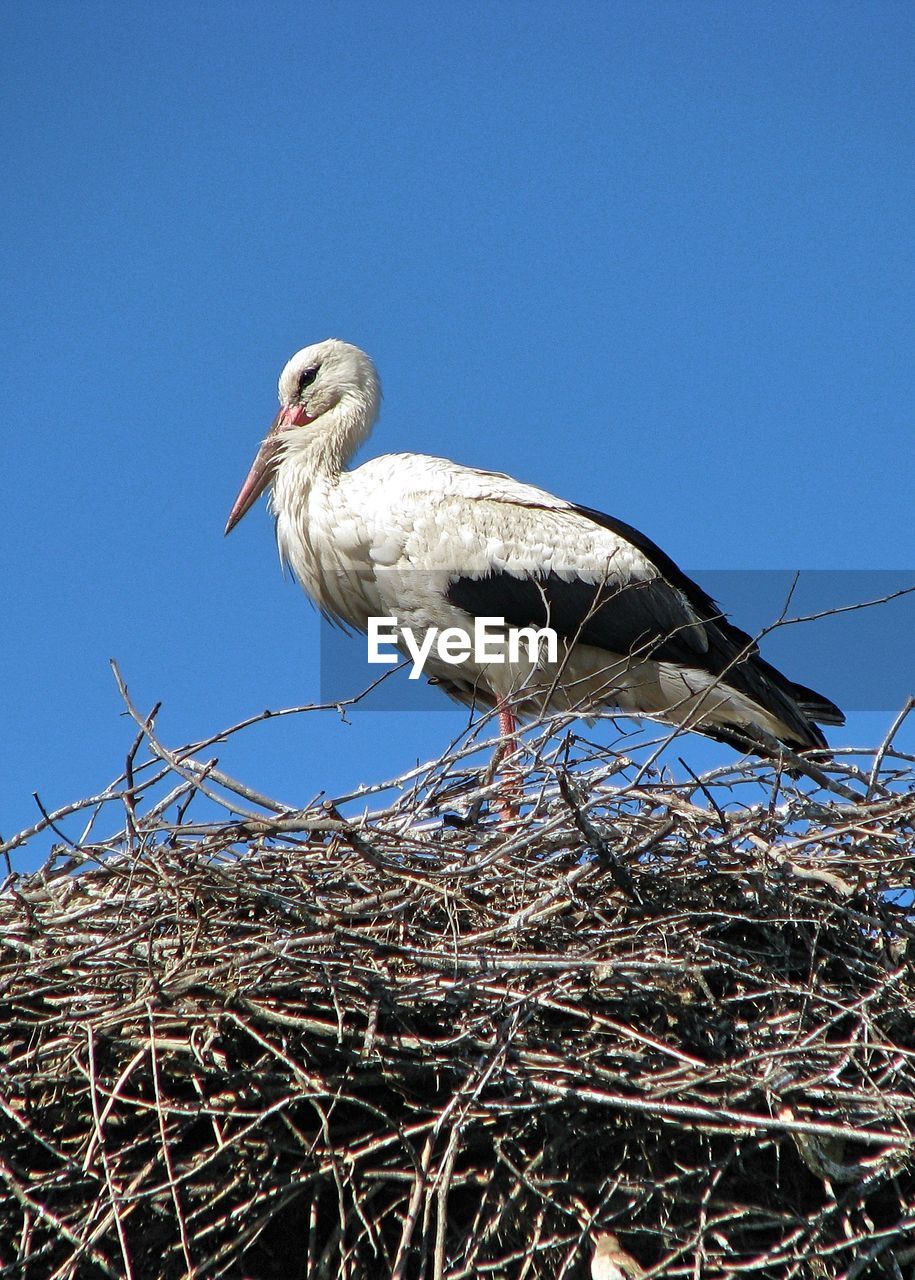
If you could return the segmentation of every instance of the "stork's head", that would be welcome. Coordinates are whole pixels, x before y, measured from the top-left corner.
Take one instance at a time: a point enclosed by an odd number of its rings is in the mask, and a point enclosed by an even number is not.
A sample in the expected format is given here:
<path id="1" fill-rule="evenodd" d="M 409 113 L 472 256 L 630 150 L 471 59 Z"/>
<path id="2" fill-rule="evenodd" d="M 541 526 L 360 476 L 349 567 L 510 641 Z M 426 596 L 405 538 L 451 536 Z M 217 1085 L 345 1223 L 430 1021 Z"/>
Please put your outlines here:
<path id="1" fill-rule="evenodd" d="M 261 446 L 230 513 L 225 532 L 230 532 L 246 513 L 271 481 L 282 458 L 305 440 L 306 433 L 321 435 L 343 463 L 370 430 L 379 409 L 380 385 L 373 363 L 363 350 L 337 339 L 329 339 L 298 351 L 285 365 L 278 382 L 280 409 Z"/>

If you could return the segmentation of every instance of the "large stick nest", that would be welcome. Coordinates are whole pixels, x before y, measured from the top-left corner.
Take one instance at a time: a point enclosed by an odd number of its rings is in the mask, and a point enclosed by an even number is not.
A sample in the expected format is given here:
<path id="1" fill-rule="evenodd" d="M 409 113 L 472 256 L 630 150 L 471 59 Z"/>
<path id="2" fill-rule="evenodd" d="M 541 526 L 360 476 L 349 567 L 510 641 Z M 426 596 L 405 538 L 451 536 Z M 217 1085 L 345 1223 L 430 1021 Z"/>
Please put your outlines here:
<path id="1" fill-rule="evenodd" d="M 915 1266 L 915 981 L 912 967 L 915 795 L 910 763 L 886 744 L 870 758 L 846 755 L 796 782 L 746 761 L 681 783 L 662 770 L 545 730 L 525 747 L 525 806 L 513 824 L 489 811 L 498 779 L 477 770 L 470 741 L 395 786 L 386 806 L 348 818 L 346 803 L 291 813 L 217 772 L 204 743 L 172 752 L 159 745 L 150 719 L 118 782 L 7 843 L 17 847 L 84 809 L 93 819 L 83 839 L 58 848 L 39 874 L 8 878 L 0 903 L 0 1277 L 246 1277 L 567 1278 L 588 1276 L 596 1237 L 608 1229 L 653 1276 L 910 1277 Z M 113 837 L 95 835 L 114 805 L 124 825 Z"/>

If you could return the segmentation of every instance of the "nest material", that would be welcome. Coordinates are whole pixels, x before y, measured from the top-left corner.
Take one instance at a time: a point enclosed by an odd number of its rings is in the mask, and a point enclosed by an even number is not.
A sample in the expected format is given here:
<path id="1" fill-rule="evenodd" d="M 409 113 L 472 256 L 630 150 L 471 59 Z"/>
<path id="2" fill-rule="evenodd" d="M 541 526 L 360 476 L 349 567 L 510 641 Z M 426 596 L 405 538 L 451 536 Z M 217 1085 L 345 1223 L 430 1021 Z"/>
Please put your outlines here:
<path id="1" fill-rule="evenodd" d="M 523 815 L 510 827 L 485 810 L 496 783 L 470 769 L 466 747 L 404 782 L 389 807 L 352 820 L 332 806 L 293 814 L 228 779 L 190 749 L 168 752 L 143 724 L 153 754 L 92 802 L 122 806 L 126 826 L 104 842 L 89 834 L 29 878 L 10 878 L 0 905 L 0 1277 L 245 1277 L 551 1280 L 589 1276 L 595 1238 L 610 1229 L 642 1267 L 660 1277 L 910 1277 L 915 1269 L 915 979 L 912 968 L 913 774 L 884 744 L 867 780 L 859 760 L 830 766 L 818 785 L 785 782 L 764 765 L 743 763 L 679 785 L 655 769 L 578 747 L 545 734 L 530 747 Z M 263 817 L 238 817 L 239 794 L 259 801 Z"/>

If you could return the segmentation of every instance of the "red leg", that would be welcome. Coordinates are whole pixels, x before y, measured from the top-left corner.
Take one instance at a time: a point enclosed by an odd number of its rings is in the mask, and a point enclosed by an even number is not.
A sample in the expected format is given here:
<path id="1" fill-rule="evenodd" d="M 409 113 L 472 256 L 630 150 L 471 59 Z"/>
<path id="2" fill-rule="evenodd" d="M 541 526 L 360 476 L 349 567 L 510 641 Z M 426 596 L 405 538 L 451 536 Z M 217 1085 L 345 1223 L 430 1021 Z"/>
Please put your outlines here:
<path id="1" fill-rule="evenodd" d="M 499 811 L 503 823 L 515 822 L 519 816 L 519 798 L 522 793 L 522 782 L 519 772 L 512 768 L 502 773 L 499 800 Z M 517 750 L 516 721 L 514 714 L 500 697 L 497 703 L 500 735 L 503 740 L 496 750 L 500 761 L 506 755 L 511 755 Z"/>

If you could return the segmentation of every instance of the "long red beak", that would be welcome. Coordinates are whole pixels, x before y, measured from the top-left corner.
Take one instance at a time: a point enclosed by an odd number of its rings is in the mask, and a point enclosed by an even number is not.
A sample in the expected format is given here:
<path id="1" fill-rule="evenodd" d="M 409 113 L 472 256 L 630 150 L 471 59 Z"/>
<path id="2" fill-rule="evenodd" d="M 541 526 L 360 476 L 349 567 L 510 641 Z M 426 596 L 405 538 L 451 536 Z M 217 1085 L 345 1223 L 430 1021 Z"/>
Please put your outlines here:
<path id="1" fill-rule="evenodd" d="M 312 421 L 301 406 L 286 406 L 280 409 L 260 447 L 249 472 L 235 500 L 224 531 L 226 535 L 238 524 L 267 486 L 273 477 L 280 452 L 280 438 L 283 432 L 292 427 L 304 425 Z"/>

